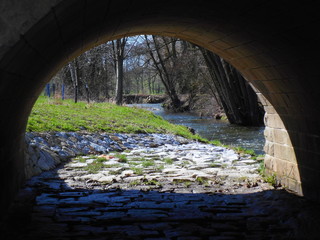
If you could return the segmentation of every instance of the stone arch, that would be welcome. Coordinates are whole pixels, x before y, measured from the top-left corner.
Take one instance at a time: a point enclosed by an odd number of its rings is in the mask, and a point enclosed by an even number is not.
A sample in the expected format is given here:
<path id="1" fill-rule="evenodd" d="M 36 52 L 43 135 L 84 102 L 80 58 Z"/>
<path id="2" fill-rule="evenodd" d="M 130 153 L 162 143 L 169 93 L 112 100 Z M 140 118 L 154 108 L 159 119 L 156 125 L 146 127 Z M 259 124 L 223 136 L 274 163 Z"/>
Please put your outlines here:
<path id="1" fill-rule="evenodd" d="M 0 71 L 1 141 L 0 145 L 2 192 L 1 206 L 2 210 L 6 208 L 23 182 L 24 142 L 24 135 L 27 119 L 33 105 L 41 90 L 53 74 L 68 61 L 86 50 L 103 42 L 125 36 L 141 34 L 153 34 L 175 36 L 196 43 L 218 54 L 237 68 L 270 103 L 279 115 L 290 137 L 296 160 L 278 162 L 279 151 L 274 151 L 272 160 L 275 164 L 273 170 L 280 174 L 279 167 L 287 168 L 290 161 L 299 173 L 301 178 L 303 194 L 311 198 L 320 200 L 319 187 L 313 182 L 319 182 L 320 178 L 319 170 L 320 120 L 319 108 L 320 85 L 317 79 L 319 74 L 316 67 L 319 61 L 316 55 L 318 49 L 317 36 L 310 34 L 318 22 L 315 4 L 309 4 L 290 3 L 290 10 L 285 3 L 274 1 L 243 1 L 239 2 L 229 1 L 221 1 L 213 3 L 209 1 L 171 1 L 167 0 L 151 3 L 145 0 L 127 1 L 122 0 L 112 1 L 61 0 L 9 1 L 0 3 L 0 24 L 1 28 L 0 49 Z M 270 117 L 277 121 L 275 115 Z"/>

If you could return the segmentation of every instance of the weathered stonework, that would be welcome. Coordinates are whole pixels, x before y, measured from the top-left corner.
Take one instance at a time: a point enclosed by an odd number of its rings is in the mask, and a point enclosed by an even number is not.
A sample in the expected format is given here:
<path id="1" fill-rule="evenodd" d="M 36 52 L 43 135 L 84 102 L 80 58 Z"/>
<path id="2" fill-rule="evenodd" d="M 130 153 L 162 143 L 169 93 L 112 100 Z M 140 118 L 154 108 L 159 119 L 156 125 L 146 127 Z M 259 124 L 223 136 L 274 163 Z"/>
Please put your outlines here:
<path id="1" fill-rule="evenodd" d="M 295 192 L 300 195 L 303 195 L 301 182 L 299 170 L 295 153 L 288 133 L 280 117 L 274 108 L 269 101 L 265 99 L 261 93 L 257 93 L 260 100 L 264 107 L 265 111 L 265 116 L 264 120 L 265 124 L 265 129 L 264 133 L 266 141 L 264 149 L 266 153 L 265 158 L 265 166 L 267 174 L 275 174 L 278 182 L 282 185 Z"/>

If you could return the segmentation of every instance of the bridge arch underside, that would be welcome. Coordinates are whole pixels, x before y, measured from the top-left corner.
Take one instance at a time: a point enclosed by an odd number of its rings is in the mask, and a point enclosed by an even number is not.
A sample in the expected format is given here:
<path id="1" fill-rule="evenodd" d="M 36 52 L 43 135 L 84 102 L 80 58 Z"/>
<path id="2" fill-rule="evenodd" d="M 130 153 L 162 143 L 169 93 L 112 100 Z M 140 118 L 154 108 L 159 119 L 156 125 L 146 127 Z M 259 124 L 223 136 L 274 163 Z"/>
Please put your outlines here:
<path id="1" fill-rule="evenodd" d="M 320 117 L 319 110 L 320 106 L 319 59 L 317 55 L 319 48 L 317 37 L 312 31 L 317 28 L 318 23 L 316 7 L 307 4 L 303 6 L 291 4 L 290 10 L 283 4 L 272 1 L 220 1 L 214 4 L 210 1 L 159 1 L 151 3 L 143 0 L 127 1 L 39 1 L 4 1 L 1 11 L 2 38 L 0 38 L 0 69 L 1 141 L 0 149 L 1 163 L 1 210 L 6 208 L 24 180 L 24 135 L 27 119 L 34 103 L 44 86 L 57 71 L 72 58 L 89 49 L 104 42 L 121 37 L 140 34 L 153 34 L 179 37 L 202 46 L 218 54 L 237 68 L 263 95 L 272 105 L 280 117 L 288 133 L 293 147 L 291 152 L 292 158 L 285 162 L 270 161 L 269 167 L 281 177 L 281 171 L 297 171 L 296 175 L 300 175 L 296 183 L 302 187 L 302 194 L 310 198 L 320 201 L 320 189 L 318 185 L 320 181 Z M 284 153 L 273 145 L 273 157 Z M 274 128 L 280 127 L 281 123 L 275 123 Z"/>

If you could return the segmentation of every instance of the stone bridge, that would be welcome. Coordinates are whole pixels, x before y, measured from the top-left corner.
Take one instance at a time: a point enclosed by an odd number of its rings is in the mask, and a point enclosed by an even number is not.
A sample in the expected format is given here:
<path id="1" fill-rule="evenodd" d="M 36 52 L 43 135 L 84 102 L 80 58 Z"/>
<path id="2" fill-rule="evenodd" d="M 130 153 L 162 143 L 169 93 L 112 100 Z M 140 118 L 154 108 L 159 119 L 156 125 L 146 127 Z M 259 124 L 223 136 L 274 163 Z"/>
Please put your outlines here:
<path id="1" fill-rule="evenodd" d="M 320 22 L 317 2 L 281 1 L 272 0 L 240 1 L 168 0 L 156 1 L 136 0 L 132 1 L 118 0 L 1 0 L 0 5 L 0 99 L 1 119 L 0 130 L 1 210 L 6 209 L 24 180 L 24 135 L 28 116 L 34 103 L 45 85 L 56 72 L 66 63 L 86 50 L 112 39 L 140 34 L 154 34 L 178 37 L 209 49 L 224 58 L 239 70 L 263 96 L 266 109 L 266 166 L 269 172 L 275 172 L 279 181 L 290 189 L 311 199 L 320 201 L 320 189 L 318 184 L 320 180 L 320 119 L 319 42 L 318 30 Z"/>

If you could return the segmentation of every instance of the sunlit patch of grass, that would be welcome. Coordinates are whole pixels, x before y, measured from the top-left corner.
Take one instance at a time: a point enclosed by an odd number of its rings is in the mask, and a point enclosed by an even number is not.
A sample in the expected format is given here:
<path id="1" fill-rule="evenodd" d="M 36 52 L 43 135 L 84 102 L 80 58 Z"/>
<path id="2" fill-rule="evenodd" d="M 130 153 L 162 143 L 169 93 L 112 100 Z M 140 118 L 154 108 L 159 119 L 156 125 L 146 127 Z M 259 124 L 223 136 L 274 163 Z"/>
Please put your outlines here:
<path id="1" fill-rule="evenodd" d="M 185 167 L 188 167 L 190 164 L 190 162 L 186 160 L 185 159 L 182 163 L 181 165 L 180 163 L 181 167 L 187 168 Z"/>
<path id="2" fill-rule="evenodd" d="M 157 180 L 155 179 L 151 179 L 149 180 L 145 178 L 143 178 L 143 179 L 131 181 L 129 184 L 129 186 L 136 186 L 140 185 L 153 186 L 161 187 L 161 183 Z"/>
<path id="3" fill-rule="evenodd" d="M 108 161 L 106 158 L 102 157 L 97 157 L 95 161 L 102 163 Z"/>
<path id="4" fill-rule="evenodd" d="M 156 168 L 157 171 L 162 172 L 162 171 L 164 168 L 164 164 L 159 164 L 161 165 L 157 165 Z"/>
<path id="5" fill-rule="evenodd" d="M 193 183 L 190 181 L 185 181 L 184 184 L 186 188 L 187 186 L 187 188 Z"/>
<path id="6" fill-rule="evenodd" d="M 156 165 L 155 164 L 154 160 L 149 159 L 145 159 L 142 163 L 142 166 L 146 168 L 149 167 Z"/>
<path id="7" fill-rule="evenodd" d="M 247 154 L 251 155 L 255 155 L 255 154 L 254 150 L 250 149 L 246 149 L 242 147 L 233 147 L 233 150 L 237 151 L 239 153 Z"/>
<path id="8" fill-rule="evenodd" d="M 42 96 L 38 99 L 33 108 L 28 120 L 27 131 L 42 132 L 54 131 L 77 132 L 75 131 L 85 130 L 89 132 L 126 133 L 162 133 L 179 135 L 190 139 L 194 139 L 205 142 L 209 142 L 206 139 L 202 138 L 198 135 L 193 135 L 186 126 L 172 124 L 151 112 L 143 109 L 115 105 L 108 103 L 92 103 L 88 104 L 84 102 L 75 103 L 71 100 L 52 100 Z"/>
<path id="9" fill-rule="evenodd" d="M 127 156 L 124 154 L 116 154 L 115 157 L 119 159 L 118 161 L 122 163 L 127 163 L 128 161 Z"/>
<path id="10" fill-rule="evenodd" d="M 276 174 L 274 173 L 270 175 L 267 175 L 263 176 L 263 180 L 268 183 L 275 187 L 277 187 L 277 183 Z"/>
<path id="11" fill-rule="evenodd" d="M 86 163 L 86 162 L 88 158 L 85 158 L 81 156 L 79 156 L 73 159 L 73 160 L 77 161 L 81 163 Z"/>
<path id="12" fill-rule="evenodd" d="M 131 167 L 130 169 L 135 173 L 133 174 L 139 175 L 143 175 L 143 169 L 138 167 Z"/>
<path id="13" fill-rule="evenodd" d="M 136 166 L 141 164 L 139 162 L 129 161 L 129 165 L 132 166 Z"/>
<path id="14" fill-rule="evenodd" d="M 135 181 L 131 181 L 129 184 L 129 186 L 137 186 L 141 184 L 141 181 L 139 180 L 133 180 Z"/>
<path id="15" fill-rule="evenodd" d="M 88 172 L 93 174 L 97 173 L 102 170 L 105 166 L 103 162 L 102 161 L 98 161 L 96 160 L 94 161 L 90 164 L 87 165 L 84 169 L 84 170 L 88 171 Z"/>
<path id="16" fill-rule="evenodd" d="M 155 179 L 147 180 L 149 179 L 144 178 L 143 180 L 142 178 L 142 183 L 145 185 L 153 185 L 160 186 L 161 185 L 159 181 Z"/>
<path id="17" fill-rule="evenodd" d="M 266 171 L 265 165 L 263 160 L 261 160 L 259 164 L 259 166 L 258 171 L 260 175 L 261 175 L 263 180 L 268 183 L 275 187 L 277 187 L 277 180 L 276 175 L 275 173 L 271 174 L 267 174 Z"/>
<path id="18" fill-rule="evenodd" d="M 203 185 L 209 184 L 208 183 L 207 179 L 206 179 L 202 177 L 197 177 L 196 180 L 197 183 L 198 181 L 198 184 Z"/>
<path id="19" fill-rule="evenodd" d="M 228 165 L 227 164 L 223 164 L 219 167 L 223 169 L 224 169 L 228 167 Z"/>
<path id="20" fill-rule="evenodd" d="M 169 158 L 165 158 L 163 159 L 165 163 L 170 165 L 173 164 L 174 160 L 173 162 L 173 159 Z"/>
<path id="21" fill-rule="evenodd" d="M 215 139 L 216 140 L 211 140 L 210 143 L 217 146 L 222 146 L 223 145 L 220 141 Z"/>
<path id="22" fill-rule="evenodd" d="M 190 183 L 190 180 L 186 179 L 174 179 L 173 182 L 175 184 L 185 184 L 187 181 L 187 184 Z"/>

